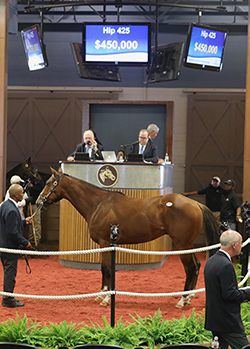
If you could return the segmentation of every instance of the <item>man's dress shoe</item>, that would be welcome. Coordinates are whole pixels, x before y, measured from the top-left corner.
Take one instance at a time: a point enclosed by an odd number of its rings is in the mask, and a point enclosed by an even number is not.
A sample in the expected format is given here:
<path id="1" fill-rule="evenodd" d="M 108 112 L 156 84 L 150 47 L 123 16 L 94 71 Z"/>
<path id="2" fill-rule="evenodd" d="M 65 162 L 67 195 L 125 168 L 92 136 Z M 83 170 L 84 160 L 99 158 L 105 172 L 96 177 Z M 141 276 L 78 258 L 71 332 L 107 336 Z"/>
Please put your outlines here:
<path id="1" fill-rule="evenodd" d="M 20 307 L 24 306 L 24 303 L 20 302 L 18 299 L 12 298 L 6 298 L 2 300 L 2 305 L 3 307 L 7 307 L 11 308 Z"/>

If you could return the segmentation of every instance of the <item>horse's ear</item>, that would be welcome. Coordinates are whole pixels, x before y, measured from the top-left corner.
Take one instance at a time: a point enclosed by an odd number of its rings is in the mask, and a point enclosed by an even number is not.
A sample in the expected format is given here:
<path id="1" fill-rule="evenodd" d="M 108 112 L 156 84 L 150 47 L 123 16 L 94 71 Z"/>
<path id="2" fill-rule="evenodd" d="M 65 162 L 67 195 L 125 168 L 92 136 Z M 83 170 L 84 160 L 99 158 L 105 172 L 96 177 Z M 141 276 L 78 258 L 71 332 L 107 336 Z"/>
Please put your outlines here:
<path id="1" fill-rule="evenodd" d="M 52 173 L 53 175 L 54 173 L 54 175 L 58 172 L 50 166 L 50 169 Z"/>
<path id="2" fill-rule="evenodd" d="M 63 172 L 61 168 L 62 167 L 59 167 L 58 172 L 58 173 L 62 173 Z"/>

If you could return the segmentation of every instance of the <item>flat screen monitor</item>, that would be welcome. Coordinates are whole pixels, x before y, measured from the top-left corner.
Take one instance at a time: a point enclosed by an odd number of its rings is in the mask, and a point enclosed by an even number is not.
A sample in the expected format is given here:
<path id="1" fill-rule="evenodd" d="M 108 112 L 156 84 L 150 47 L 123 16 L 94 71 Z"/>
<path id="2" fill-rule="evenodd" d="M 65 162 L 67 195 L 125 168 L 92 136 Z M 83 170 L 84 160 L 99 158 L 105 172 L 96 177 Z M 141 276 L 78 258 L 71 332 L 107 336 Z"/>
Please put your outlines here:
<path id="1" fill-rule="evenodd" d="M 74 159 L 76 161 L 90 161 L 89 153 L 83 152 L 75 152 Z"/>
<path id="2" fill-rule="evenodd" d="M 143 155 L 141 154 L 130 153 L 132 154 L 128 154 L 127 157 L 127 161 L 130 162 L 143 162 Z"/>
<path id="3" fill-rule="evenodd" d="M 108 81 L 122 81 L 122 78 L 119 67 L 115 66 L 114 64 L 112 65 L 105 65 L 105 66 L 98 64 L 93 65 L 89 64 L 83 64 L 82 59 L 82 44 L 80 43 L 71 43 L 71 47 L 73 55 L 75 61 L 78 74 L 80 78 Z"/>
<path id="4" fill-rule="evenodd" d="M 152 47 L 152 51 L 151 55 L 152 57 L 152 63 L 146 71 L 144 83 L 151 83 L 165 81 L 169 81 L 178 79 L 180 74 L 182 65 L 185 42 L 181 40 L 181 42 L 172 43 L 158 46 L 155 53 L 155 47 Z"/>
<path id="5" fill-rule="evenodd" d="M 21 34 L 25 52 L 29 70 L 32 71 L 42 69 L 48 66 L 48 62 L 45 50 L 40 34 L 39 26 L 36 24 L 21 31 Z"/>
<path id="6" fill-rule="evenodd" d="M 150 40 L 151 33 L 150 32 L 150 24 L 142 23 L 137 24 L 133 23 L 108 23 L 85 23 L 83 29 L 83 63 L 111 64 L 110 63 L 121 65 L 141 66 L 149 64 L 151 47 Z"/>
<path id="7" fill-rule="evenodd" d="M 217 71 L 217 72 L 221 71 L 223 63 L 223 58 L 225 46 L 227 35 L 227 30 L 203 25 L 199 24 L 193 24 L 193 23 L 189 25 L 189 29 L 187 39 L 186 50 L 184 58 L 184 66 L 192 68 L 196 68 L 206 70 Z"/>

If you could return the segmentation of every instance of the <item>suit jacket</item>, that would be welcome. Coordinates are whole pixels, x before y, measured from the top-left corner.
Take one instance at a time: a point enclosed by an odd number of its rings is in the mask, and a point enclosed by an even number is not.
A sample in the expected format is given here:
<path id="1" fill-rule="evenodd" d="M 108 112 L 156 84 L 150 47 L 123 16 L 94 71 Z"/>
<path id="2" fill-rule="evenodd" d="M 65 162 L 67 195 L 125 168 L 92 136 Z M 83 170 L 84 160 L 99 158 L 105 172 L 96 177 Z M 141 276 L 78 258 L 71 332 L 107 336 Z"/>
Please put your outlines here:
<path id="1" fill-rule="evenodd" d="M 209 258 L 206 263 L 204 271 L 206 295 L 205 322 L 205 329 L 215 332 L 230 333 L 234 333 L 245 332 L 240 313 L 240 305 L 242 302 L 250 300 L 250 288 L 245 290 L 239 289 L 233 264 L 226 255 L 226 254 L 219 250 L 216 254 Z"/>
<path id="2" fill-rule="evenodd" d="M 158 162 L 158 151 L 157 147 L 152 141 L 148 141 L 146 145 L 145 149 L 143 153 L 143 159 L 146 161 L 156 163 Z M 139 152 L 139 143 L 135 143 L 137 144 L 133 144 L 130 153 L 138 154 Z"/>
<path id="3" fill-rule="evenodd" d="M 96 160 L 103 160 L 102 153 L 101 153 L 104 149 L 104 147 L 98 143 L 97 144 L 97 150 L 94 154 L 95 161 Z M 85 144 L 84 142 L 79 144 L 78 144 L 75 150 L 72 154 L 68 155 L 74 157 L 75 153 L 78 152 L 86 152 L 85 148 Z"/>
<path id="4" fill-rule="evenodd" d="M 26 222 L 25 220 L 22 220 L 18 207 L 9 199 L 0 206 L 0 247 L 5 248 L 15 249 L 19 249 L 21 244 L 24 248 L 28 245 L 29 241 L 22 236 L 23 227 L 25 226 Z M 16 259 L 20 258 L 18 254 L 13 254 L 1 252 L 0 255 L 3 257 L 10 259 Z"/>

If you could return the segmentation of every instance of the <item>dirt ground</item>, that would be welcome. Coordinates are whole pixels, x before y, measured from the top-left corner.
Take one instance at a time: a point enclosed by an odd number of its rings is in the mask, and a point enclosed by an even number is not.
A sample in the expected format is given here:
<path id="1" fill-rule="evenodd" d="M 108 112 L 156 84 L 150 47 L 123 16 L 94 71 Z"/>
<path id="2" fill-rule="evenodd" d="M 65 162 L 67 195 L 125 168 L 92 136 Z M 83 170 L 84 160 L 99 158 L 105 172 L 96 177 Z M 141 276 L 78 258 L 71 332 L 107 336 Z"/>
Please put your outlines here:
<path id="1" fill-rule="evenodd" d="M 19 260 L 15 291 L 15 293 L 30 295 L 75 295 L 99 292 L 101 287 L 101 272 L 97 271 L 68 268 L 60 265 L 59 256 L 37 258 L 30 258 L 31 275 L 26 273 L 26 264 L 23 258 Z M 93 322 L 102 325 L 102 315 L 110 322 L 111 314 L 111 306 L 103 307 L 92 298 L 65 300 L 55 300 L 18 298 L 26 305 L 21 308 L 6 308 L 2 307 L 0 315 L 0 322 L 16 317 L 17 312 L 22 319 L 24 314 L 31 319 L 43 323 L 61 323 L 64 319 L 68 322 L 90 324 L 89 319 Z M 178 256 L 169 256 L 162 267 L 155 270 L 127 271 L 117 271 L 116 276 L 116 290 L 121 291 L 144 293 L 165 293 L 182 291 L 184 287 L 185 276 L 183 267 Z M 205 292 L 197 294 L 188 306 L 181 309 L 175 308 L 180 296 L 156 297 L 144 297 L 116 296 L 115 307 L 115 323 L 122 316 L 122 321 L 134 322 L 129 314 L 134 315 L 138 314 L 142 317 L 152 316 L 160 308 L 163 319 L 181 318 L 183 314 L 190 316 L 194 307 L 196 312 L 202 311 L 205 306 Z M 197 253 L 198 258 L 201 262 L 201 267 L 197 285 L 197 290 L 204 287 L 203 273 L 205 262 L 205 253 Z M 0 276 L 3 283 L 3 271 L 0 267 Z"/>

